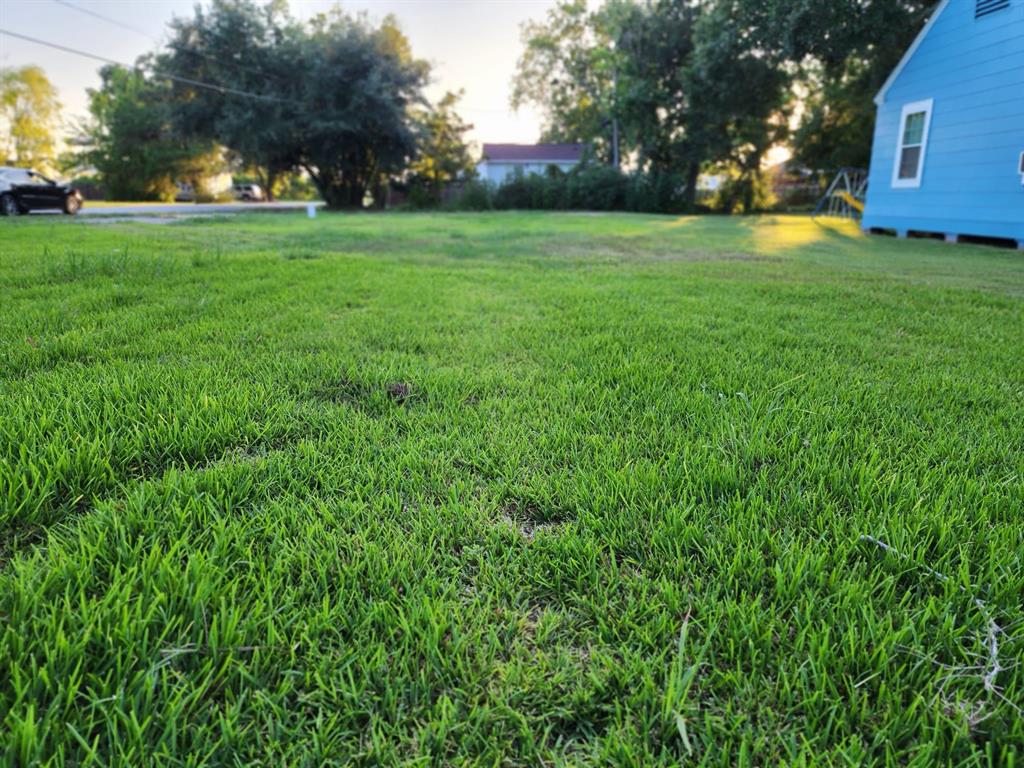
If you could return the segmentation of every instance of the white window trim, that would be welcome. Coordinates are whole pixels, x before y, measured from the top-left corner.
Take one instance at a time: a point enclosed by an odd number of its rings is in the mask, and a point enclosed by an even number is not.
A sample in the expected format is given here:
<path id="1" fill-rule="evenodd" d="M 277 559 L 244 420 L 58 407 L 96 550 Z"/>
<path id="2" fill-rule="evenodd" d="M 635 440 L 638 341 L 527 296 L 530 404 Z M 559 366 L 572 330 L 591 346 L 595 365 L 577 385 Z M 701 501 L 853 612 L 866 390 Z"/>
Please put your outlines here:
<path id="1" fill-rule="evenodd" d="M 892 188 L 920 188 L 922 181 L 929 139 L 931 118 L 935 99 L 928 99 L 903 105 L 897 138 L 896 153 L 893 170 L 892 181 Z M 904 146 L 903 142 L 908 116 L 921 112 L 925 112 L 925 123 L 922 137 L 921 150 L 918 162 L 917 172 L 914 178 L 906 179 L 901 179 L 899 174 Z"/>

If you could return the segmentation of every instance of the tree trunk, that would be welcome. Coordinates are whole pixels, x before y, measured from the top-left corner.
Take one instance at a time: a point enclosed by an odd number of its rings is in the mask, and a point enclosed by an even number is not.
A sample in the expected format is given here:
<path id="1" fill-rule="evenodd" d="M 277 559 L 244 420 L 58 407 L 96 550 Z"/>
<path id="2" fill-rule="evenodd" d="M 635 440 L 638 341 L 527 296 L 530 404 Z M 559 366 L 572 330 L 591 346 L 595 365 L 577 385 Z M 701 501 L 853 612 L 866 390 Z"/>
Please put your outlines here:
<path id="1" fill-rule="evenodd" d="M 266 202 L 275 202 L 275 196 L 273 191 L 276 180 L 279 175 L 277 169 L 268 166 L 265 176 L 264 193 Z"/>
<path id="2" fill-rule="evenodd" d="M 756 152 L 756 155 L 748 160 L 745 173 L 746 177 L 746 181 L 743 192 L 743 208 L 746 215 L 754 212 L 755 202 L 755 194 L 756 186 L 760 180 L 761 154 Z"/>
<path id="3" fill-rule="evenodd" d="M 441 175 L 439 171 L 435 171 L 433 178 L 433 195 L 435 207 L 440 207 L 443 201 L 444 189 L 444 183 L 441 178 Z"/>
<path id="4" fill-rule="evenodd" d="M 311 177 L 327 208 L 331 210 L 341 210 L 362 209 L 369 183 L 368 179 L 340 172 L 334 169 L 323 170 L 310 165 L 302 165 Z"/>
<path id="5" fill-rule="evenodd" d="M 685 213 L 692 213 L 696 210 L 697 190 L 697 185 L 699 180 L 700 170 L 699 164 L 695 162 L 691 162 L 687 167 L 686 187 L 684 192 L 683 205 Z"/>
<path id="6" fill-rule="evenodd" d="M 753 173 L 748 172 L 743 187 L 743 196 L 742 205 L 744 214 L 752 214 L 754 205 L 754 187 L 756 180 Z"/>
<path id="7" fill-rule="evenodd" d="M 258 185 L 263 189 L 267 200 L 272 200 L 269 190 L 268 178 L 269 176 L 269 169 L 265 170 L 261 165 L 253 165 L 254 174 Z"/>
<path id="8" fill-rule="evenodd" d="M 350 183 L 334 178 L 325 183 L 317 184 L 328 209 L 336 210 L 357 209 L 362 208 L 366 190 L 360 183 Z"/>

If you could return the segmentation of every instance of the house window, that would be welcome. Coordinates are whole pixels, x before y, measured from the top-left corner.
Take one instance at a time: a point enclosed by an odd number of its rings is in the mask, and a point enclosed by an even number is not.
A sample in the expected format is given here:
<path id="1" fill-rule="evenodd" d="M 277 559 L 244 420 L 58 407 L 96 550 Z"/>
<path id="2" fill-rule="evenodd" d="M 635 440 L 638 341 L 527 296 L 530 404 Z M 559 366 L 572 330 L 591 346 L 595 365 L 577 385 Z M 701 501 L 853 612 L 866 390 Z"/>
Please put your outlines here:
<path id="1" fill-rule="evenodd" d="M 933 99 L 905 105 L 902 111 L 892 186 L 898 188 L 917 188 L 921 186 L 933 104 Z"/>
<path id="2" fill-rule="evenodd" d="M 976 0 L 976 11 L 975 15 L 976 19 L 980 18 L 1005 9 L 1009 8 L 1010 4 L 1010 0 Z"/>

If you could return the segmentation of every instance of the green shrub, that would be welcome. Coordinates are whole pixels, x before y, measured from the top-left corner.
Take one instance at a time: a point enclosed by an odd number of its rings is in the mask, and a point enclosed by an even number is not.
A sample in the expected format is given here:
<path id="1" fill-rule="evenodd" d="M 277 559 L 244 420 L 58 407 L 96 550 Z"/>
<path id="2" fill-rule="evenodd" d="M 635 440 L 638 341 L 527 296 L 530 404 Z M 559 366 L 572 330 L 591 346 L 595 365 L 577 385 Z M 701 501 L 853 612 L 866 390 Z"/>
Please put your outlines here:
<path id="1" fill-rule="evenodd" d="M 440 206 L 448 210 L 567 210 L 622 211 L 657 213 L 681 213 L 684 209 L 685 181 L 680 174 L 655 172 L 627 174 L 605 165 L 582 165 L 567 174 L 552 164 L 541 174 L 513 174 L 500 185 L 476 180 L 467 181 Z M 438 205 L 428 194 L 420 194 L 415 184 L 403 189 L 406 196 L 403 206 L 416 209 Z"/>
<path id="2" fill-rule="evenodd" d="M 298 201 L 311 201 L 320 199 L 320 194 L 311 178 L 303 174 L 291 173 L 279 178 L 275 186 L 275 198 L 279 200 Z"/>
<path id="3" fill-rule="evenodd" d="M 761 173 L 749 173 L 741 174 L 736 168 L 728 168 L 726 179 L 709 202 L 711 209 L 717 212 L 730 214 L 763 212 L 771 210 L 777 205 L 777 200 L 766 176 Z"/>
<path id="4" fill-rule="evenodd" d="M 431 188 L 421 181 L 417 181 L 407 186 L 405 206 L 414 209 L 425 209 L 437 206 L 438 201 L 437 196 Z"/>
<path id="5" fill-rule="evenodd" d="M 570 184 L 572 208 L 584 210 L 602 211 L 625 210 L 626 194 L 630 179 L 619 171 L 607 166 L 591 166 L 582 168 L 573 174 Z"/>
<path id="6" fill-rule="evenodd" d="M 444 207 L 450 210 L 473 211 L 485 211 L 494 209 L 494 187 L 492 183 L 475 180 L 469 180 L 464 183 L 460 194 L 446 203 Z"/>
<path id="7" fill-rule="evenodd" d="M 685 208 L 684 196 L 685 182 L 681 174 L 655 172 L 653 173 L 637 173 L 630 176 L 626 192 L 625 210 L 635 212 L 666 213 L 682 213 Z"/>
<path id="8" fill-rule="evenodd" d="M 535 176 L 526 176 L 518 173 L 506 179 L 497 189 L 494 198 L 494 207 L 500 210 L 519 209 L 523 210 L 535 208 L 534 201 L 534 194 L 532 188 L 535 184 Z"/>

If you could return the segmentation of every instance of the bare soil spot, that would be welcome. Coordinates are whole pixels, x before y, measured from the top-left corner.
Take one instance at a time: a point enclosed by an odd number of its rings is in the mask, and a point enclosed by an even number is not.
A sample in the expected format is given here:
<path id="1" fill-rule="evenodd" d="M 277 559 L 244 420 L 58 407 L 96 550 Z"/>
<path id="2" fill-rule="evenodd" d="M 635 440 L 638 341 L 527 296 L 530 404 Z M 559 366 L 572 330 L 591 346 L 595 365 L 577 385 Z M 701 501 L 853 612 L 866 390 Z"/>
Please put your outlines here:
<path id="1" fill-rule="evenodd" d="M 316 402 L 339 406 L 345 406 L 377 418 L 385 416 L 394 410 L 395 406 L 408 407 L 423 397 L 425 393 L 408 381 L 394 381 L 384 385 L 367 383 L 344 376 L 335 379 L 326 380 L 301 395 Z"/>
<path id="2" fill-rule="evenodd" d="M 415 393 L 413 386 L 407 382 L 397 381 L 399 382 L 393 382 L 387 385 L 387 392 L 391 399 L 397 403 L 403 404 L 412 398 Z"/>
<path id="3" fill-rule="evenodd" d="M 559 529 L 569 521 L 569 517 L 560 510 L 545 509 L 531 501 L 513 501 L 502 506 L 500 519 L 502 523 L 509 525 L 527 542 L 531 542 L 541 533 L 558 533 Z"/>

